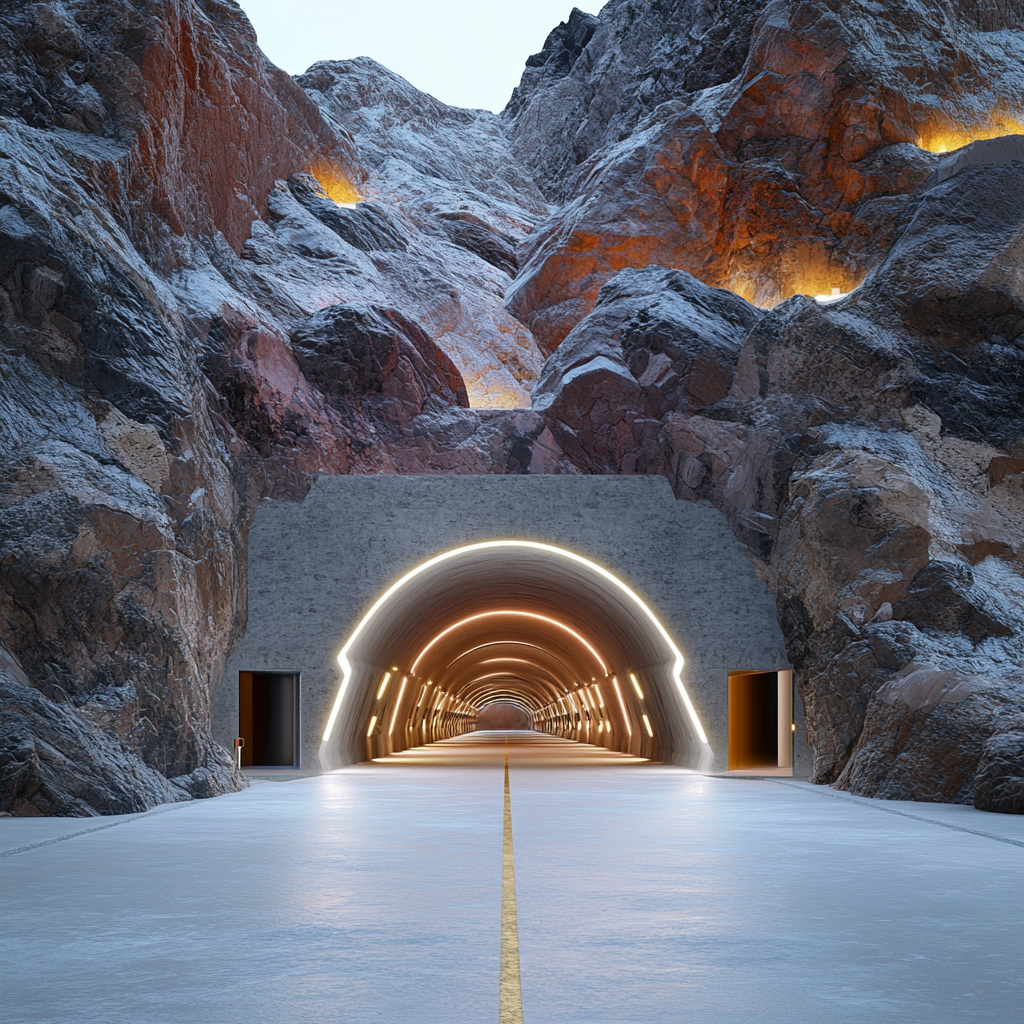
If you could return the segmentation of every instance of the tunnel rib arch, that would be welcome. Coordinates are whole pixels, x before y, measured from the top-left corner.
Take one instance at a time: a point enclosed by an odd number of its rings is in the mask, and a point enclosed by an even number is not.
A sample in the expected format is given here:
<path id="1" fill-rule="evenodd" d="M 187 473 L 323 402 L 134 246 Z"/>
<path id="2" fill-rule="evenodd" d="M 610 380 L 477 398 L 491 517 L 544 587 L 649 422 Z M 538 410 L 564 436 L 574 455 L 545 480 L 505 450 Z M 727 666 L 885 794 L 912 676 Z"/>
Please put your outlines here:
<path id="1" fill-rule="evenodd" d="M 337 656 L 341 678 L 319 749 L 324 771 L 472 729 L 476 715 L 487 703 L 515 701 L 530 713 L 537 729 L 700 770 L 709 769 L 713 755 L 683 679 L 684 655 L 653 610 L 629 585 L 599 564 L 565 548 L 528 540 L 495 540 L 461 546 L 425 560 L 392 584 L 361 618 Z M 642 674 L 646 690 L 632 694 L 629 673 Z"/>

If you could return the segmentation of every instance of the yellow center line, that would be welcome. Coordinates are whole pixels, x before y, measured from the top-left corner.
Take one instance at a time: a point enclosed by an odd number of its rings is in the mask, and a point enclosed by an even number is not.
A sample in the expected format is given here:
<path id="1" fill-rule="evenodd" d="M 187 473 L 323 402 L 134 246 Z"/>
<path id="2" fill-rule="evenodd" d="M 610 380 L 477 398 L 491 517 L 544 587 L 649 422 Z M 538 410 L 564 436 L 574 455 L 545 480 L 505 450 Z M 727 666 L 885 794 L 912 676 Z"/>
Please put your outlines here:
<path id="1" fill-rule="evenodd" d="M 523 1024 L 518 934 L 512 822 L 511 812 L 507 745 L 506 743 L 504 785 L 503 851 L 501 933 L 499 988 L 499 1024 Z"/>

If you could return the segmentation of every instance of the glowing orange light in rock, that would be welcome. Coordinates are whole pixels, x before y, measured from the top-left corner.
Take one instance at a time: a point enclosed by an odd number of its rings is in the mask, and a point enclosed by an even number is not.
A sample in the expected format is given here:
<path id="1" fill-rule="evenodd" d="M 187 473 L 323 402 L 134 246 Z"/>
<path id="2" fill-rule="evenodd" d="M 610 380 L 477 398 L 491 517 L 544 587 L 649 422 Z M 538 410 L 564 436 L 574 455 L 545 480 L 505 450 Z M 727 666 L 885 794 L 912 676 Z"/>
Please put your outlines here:
<path id="1" fill-rule="evenodd" d="M 938 114 L 929 122 L 919 127 L 919 148 L 938 155 L 953 152 L 971 143 L 1014 135 L 1024 135 L 1024 125 L 1018 117 L 1006 112 L 993 110 L 984 121 L 971 124 Z"/>
<path id="2" fill-rule="evenodd" d="M 733 275 L 726 284 L 727 288 L 759 308 L 771 308 L 797 294 L 812 297 L 823 303 L 838 301 L 858 288 L 866 275 L 866 271 L 850 268 L 832 261 L 823 253 L 807 254 L 785 269 L 767 265 L 757 271 L 744 270 Z"/>
<path id="3" fill-rule="evenodd" d="M 314 160 L 307 170 L 319 183 L 331 200 L 340 205 L 356 204 L 363 198 L 355 187 L 348 175 L 334 164 L 321 160 Z"/>

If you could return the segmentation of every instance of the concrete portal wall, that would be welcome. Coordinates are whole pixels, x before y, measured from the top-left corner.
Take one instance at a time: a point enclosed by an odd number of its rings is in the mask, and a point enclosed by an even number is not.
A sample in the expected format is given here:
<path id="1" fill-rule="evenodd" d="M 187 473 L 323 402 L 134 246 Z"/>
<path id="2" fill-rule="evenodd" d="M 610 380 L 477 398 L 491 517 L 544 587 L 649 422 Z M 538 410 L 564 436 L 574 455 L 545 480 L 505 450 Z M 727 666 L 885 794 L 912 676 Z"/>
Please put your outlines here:
<path id="1" fill-rule="evenodd" d="M 486 540 L 519 539 L 546 542 L 595 560 L 632 587 L 656 612 L 686 656 L 684 679 L 715 755 L 715 771 L 726 771 L 728 671 L 733 670 L 775 670 L 789 667 L 773 597 L 757 577 L 723 516 L 711 504 L 677 501 L 666 479 L 655 476 L 357 476 L 321 477 L 303 502 L 265 501 L 250 532 L 248 558 L 248 626 L 213 699 L 214 736 L 229 748 L 237 731 L 239 670 L 301 673 L 301 768 L 319 772 L 318 748 L 341 677 L 335 656 L 367 609 L 393 582 L 426 559 L 460 545 Z M 797 774 L 807 762 L 802 709 L 797 706 Z"/>

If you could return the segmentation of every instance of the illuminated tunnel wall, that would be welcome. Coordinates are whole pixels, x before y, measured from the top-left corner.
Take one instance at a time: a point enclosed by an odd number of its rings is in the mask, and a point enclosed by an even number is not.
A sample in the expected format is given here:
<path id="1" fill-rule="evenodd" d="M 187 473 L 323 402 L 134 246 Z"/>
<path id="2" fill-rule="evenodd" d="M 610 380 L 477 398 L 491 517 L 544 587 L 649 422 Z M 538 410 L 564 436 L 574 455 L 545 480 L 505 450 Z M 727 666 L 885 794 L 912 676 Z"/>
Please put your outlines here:
<path id="1" fill-rule="evenodd" d="M 320 477 L 304 502 L 266 501 L 260 509 L 249 537 L 248 626 L 214 697 L 213 724 L 217 739 L 229 746 L 237 728 L 238 672 L 299 672 L 301 769 L 318 772 L 464 732 L 475 723 L 477 710 L 498 702 L 520 706 L 542 731 L 701 770 L 726 770 L 729 671 L 782 669 L 788 666 L 772 594 L 760 583 L 722 515 L 710 505 L 676 501 L 665 478 L 577 476 L 395 477 Z M 798 739 L 803 716 L 797 707 Z"/>
<path id="2" fill-rule="evenodd" d="M 499 702 L 518 704 L 532 719 L 535 729 L 641 756 L 707 771 L 713 760 L 707 738 L 681 678 L 685 659 L 654 612 L 631 588 L 598 564 L 564 548 L 530 541 L 506 540 L 471 544 L 435 556 L 395 583 L 360 623 L 338 658 L 343 675 L 320 750 L 320 761 L 327 769 L 463 733 L 474 726 L 480 710 Z"/>

